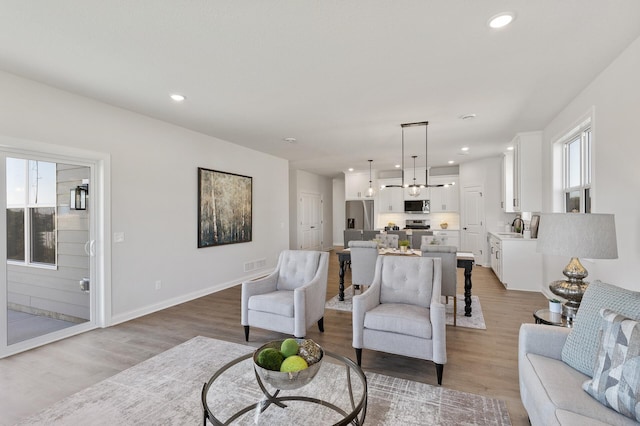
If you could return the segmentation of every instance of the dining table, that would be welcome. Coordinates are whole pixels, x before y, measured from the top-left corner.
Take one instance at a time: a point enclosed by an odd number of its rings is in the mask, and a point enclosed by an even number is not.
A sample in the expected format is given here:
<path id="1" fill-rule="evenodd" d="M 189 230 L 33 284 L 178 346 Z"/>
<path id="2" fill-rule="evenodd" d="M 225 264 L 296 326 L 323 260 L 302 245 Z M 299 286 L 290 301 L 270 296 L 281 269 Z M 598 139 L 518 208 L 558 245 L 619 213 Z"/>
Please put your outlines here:
<path id="1" fill-rule="evenodd" d="M 475 259 L 473 252 L 456 252 L 457 263 L 457 267 L 464 269 L 465 285 L 464 283 L 465 316 L 472 317 L 472 309 L 471 305 L 472 297 L 472 271 Z M 344 278 L 346 265 L 350 263 L 351 259 L 351 253 L 349 247 L 337 252 L 339 263 L 339 292 L 338 297 L 340 301 L 344 301 Z M 378 250 L 380 255 L 419 256 L 423 255 L 420 250 L 409 249 L 404 251 L 398 249 L 382 248 Z"/>

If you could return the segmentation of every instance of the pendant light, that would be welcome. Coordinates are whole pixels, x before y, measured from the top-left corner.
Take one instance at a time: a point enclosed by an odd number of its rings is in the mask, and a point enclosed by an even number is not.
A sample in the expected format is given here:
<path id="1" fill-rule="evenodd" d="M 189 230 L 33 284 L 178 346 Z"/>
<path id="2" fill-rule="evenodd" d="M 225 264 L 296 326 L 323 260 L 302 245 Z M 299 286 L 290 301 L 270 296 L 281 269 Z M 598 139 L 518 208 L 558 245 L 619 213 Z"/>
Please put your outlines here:
<path id="1" fill-rule="evenodd" d="M 386 185 L 386 188 L 397 188 L 395 187 L 409 188 L 410 195 L 415 196 L 420 195 L 420 188 L 438 187 L 442 187 L 455 184 L 456 183 L 429 185 L 428 149 L 428 139 L 427 130 L 429 122 L 427 121 L 420 122 L 406 123 L 401 124 L 402 131 L 401 148 L 401 162 L 402 181 L 402 185 Z M 418 156 L 411 156 L 414 160 L 414 175 L 413 184 L 409 185 L 405 184 L 404 175 L 404 129 L 407 127 L 413 127 L 416 126 L 425 126 L 425 184 L 417 184 L 415 180 L 415 159 Z"/>
<path id="2" fill-rule="evenodd" d="M 370 173 L 369 174 L 369 187 L 365 193 L 365 197 L 367 197 L 369 198 L 374 196 L 375 194 L 374 190 L 372 186 L 372 168 L 371 170 L 373 160 L 368 160 L 369 164 Z"/>
<path id="3" fill-rule="evenodd" d="M 421 186 L 416 184 L 416 180 L 415 173 L 416 169 L 415 162 L 417 157 L 416 155 L 412 155 L 413 161 L 413 183 L 408 186 L 408 193 L 410 196 L 417 197 L 420 195 L 421 191 Z"/>

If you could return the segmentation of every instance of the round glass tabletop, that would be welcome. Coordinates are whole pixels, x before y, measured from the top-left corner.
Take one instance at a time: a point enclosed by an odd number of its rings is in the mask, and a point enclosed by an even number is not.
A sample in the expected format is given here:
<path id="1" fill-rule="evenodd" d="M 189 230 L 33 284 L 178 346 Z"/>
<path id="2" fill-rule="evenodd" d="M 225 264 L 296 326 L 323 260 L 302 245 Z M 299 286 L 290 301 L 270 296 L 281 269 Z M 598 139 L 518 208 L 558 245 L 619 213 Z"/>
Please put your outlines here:
<path id="1" fill-rule="evenodd" d="M 322 364 L 316 376 L 309 384 L 294 390 L 278 390 L 263 382 L 254 370 L 252 354 L 247 354 L 232 361 L 218 370 L 204 386 L 201 394 L 204 414 L 204 423 L 210 422 L 215 425 L 242 424 L 261 425 L 288 424 L 323 425 L 331 424 L 338 425 L 362 425 L 366 416 L 367 394 L 367 386 L 366 377 L 359 366 L 348 358 L 325 351 Z"/>

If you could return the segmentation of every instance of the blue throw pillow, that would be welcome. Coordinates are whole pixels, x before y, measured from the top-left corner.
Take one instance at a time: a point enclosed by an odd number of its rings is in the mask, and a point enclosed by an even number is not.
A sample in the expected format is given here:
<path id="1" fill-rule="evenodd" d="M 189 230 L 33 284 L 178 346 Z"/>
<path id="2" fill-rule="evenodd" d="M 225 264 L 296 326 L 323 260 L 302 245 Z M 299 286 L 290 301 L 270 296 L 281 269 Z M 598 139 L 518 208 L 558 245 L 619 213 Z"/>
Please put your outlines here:
<path id="1" fill-rule="evenodd" d="M 567 364 L 586 375 L 592 378 L 599 348 L 599 333 L 602 322 L 599 309 L 605 308 L 616 312 L 628 318 L 635 320 L 640 320 L 640 293 L 618 287 L 596 280 L 587 287 L 576 317 L 575 324 L 568 337 L 562 351 L 562 360 Z"/>

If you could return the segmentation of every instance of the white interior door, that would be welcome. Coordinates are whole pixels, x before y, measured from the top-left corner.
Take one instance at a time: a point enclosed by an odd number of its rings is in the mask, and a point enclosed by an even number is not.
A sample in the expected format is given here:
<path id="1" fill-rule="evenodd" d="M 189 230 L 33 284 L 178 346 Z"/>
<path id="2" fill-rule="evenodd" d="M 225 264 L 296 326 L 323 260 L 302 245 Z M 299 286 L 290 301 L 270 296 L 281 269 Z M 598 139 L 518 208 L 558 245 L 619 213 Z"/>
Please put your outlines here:
<path id="1" fill-rule="evenodd" d="M 483 186 L 465 186 L 463 189 L 462 223 L 461 244 L 461 251 L 472 252 L 478 263 L 483 264 L 484 260 L 485 236 Z"/>
<path id="2" fill-rule="evenodd" d="M 97 163 L 63 159 L 43 153 L 4 152 L 0 153 L 0 203 L 2 236 L 0 255 L 0 304 L 3 308 L 0 317 L 0 357 L 12 354 L 70 336 L 96 327 L 98 323 L 103 324 L 103 308 L 97 310 L 99 289 L 103 289 L 103 275 L 96 275 L 96 249 L 103 244 L 96 244 L 97 232 L 96 220 L 100 188 Z"/>
<path id="3" fill-rule="evenodd" d="M 301 192 L 299 198 L 299 230 L 298 245 L 301 250 L 322 250 L 322 202 L 320 193 L 309 193 Z"/>

